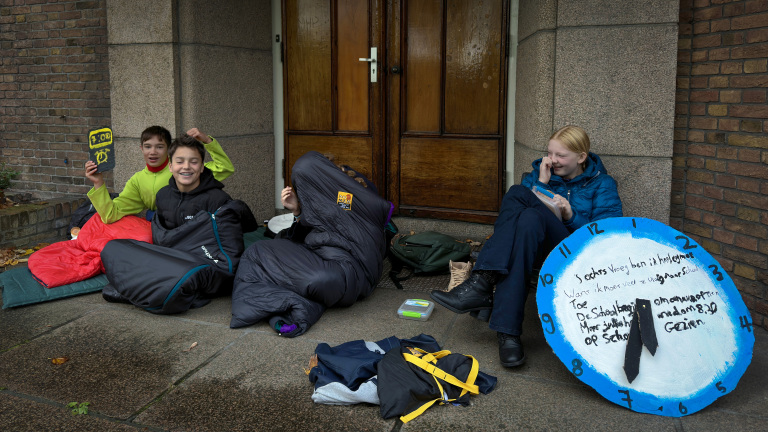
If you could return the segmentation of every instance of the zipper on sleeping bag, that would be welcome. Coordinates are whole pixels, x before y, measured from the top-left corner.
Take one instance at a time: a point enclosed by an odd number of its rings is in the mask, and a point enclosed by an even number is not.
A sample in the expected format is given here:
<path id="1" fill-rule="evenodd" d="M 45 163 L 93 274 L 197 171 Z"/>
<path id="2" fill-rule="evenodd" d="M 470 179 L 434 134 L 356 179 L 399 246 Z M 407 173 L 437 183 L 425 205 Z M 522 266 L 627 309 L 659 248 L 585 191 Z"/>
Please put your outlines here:
<path id="1" fill-rule="evenodd" d="M 177 283 L 171 291 L 167 296 L 162 305 L 157 307 L 145 308 L 145 310 L 149 311 L 164 308 L 176 292 L 180 289 L 181 285 L 195 273 L 203 268 L 210 267 L 210 264 L 198 266 L 188 271 Z"/>
<path id="2" fill-rule="evenodd" d="M 229 272 L 232 273 L 233 271 L 233 265 L 231 260 L 224 250 L 222 245 L 218 231 L 218 228 L 216 220 L 216 216 L 215 214 L 218 210 L 214 213 L 210 214 L 213 226 L 213 230 L 220 252 L 227 258 Z"/>

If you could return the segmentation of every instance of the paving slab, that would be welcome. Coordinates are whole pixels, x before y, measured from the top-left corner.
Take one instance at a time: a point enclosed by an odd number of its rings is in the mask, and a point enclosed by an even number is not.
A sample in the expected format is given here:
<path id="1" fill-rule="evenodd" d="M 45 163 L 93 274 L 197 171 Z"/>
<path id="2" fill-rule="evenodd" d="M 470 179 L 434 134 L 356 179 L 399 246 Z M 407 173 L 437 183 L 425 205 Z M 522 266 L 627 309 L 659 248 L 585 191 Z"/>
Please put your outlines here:
<path id="1" fill-rule="evenodd" d="M 279 430 L 310 431 L 323 430 L 390 431 L 395 421 L 384 421 L 379 414 L 378 406 L 365 405 L 351 406 L 332 406 L 315 404 L 311 399 L 313 387 L 303 370 L 317 344 L 309 338 L 284 339 L 274 334 L 250 332 L 136 418 L 139 423 L 171 431 L 256 431 Z"/>
<path id="2" fill-rule="evenodd" d="M 112 420 L 91 415 L 72 415 L 70 410 L 65 405 L 57 406 L 10 395 L 5 392 L 0 391 L 0 425 L 4 431 L 23 432 L 58 431 L 99 432 L 121 432 L 136 431 L 135 427 L 117 423 Z"/>
<path id="3" fill-rule="evenodd" d="M 93 305 L 80 304 L 72 299 L 66 299 L 57 301 L 5 309 L 0 309 L 0 352 L 20 344 L 22 344 L 63 324 L 78 318 L 93 309 Z"/>
<path id="4" fill-rule="evenodd" d="M 752 359 L 750 364 L 734 390 L 718 399 L 705 409 L 721 410 L 749 415 L 761 416 L 765 422 L 764 430 L 768 430 L 768 374 L 765 373 L 768 369 L 768 332 L 761 328 L 753 328 L 755 336 L 755 344 Z"/>
<path id="5" fill-rule="evenodd" d="M 768 417 L 764 414 L 761 416 L 752 416 L 740 415 L 730 412 L 713 409 L 714 410 L 705 409 L 694 414 L 680 419 L 681 425 L 681 430 L 688 431 L 700 431 L 704 432 L 709 431 L 717 432 L 726 431 L 764 431 L 768 430 Z"/>
<path id="6" fill-rule="evenodd" d="M 514 368 L 506 368 L 500 365 L 496 332 L 488 328 L 488 323 L 473 318 L 468 314 L 459 315 L 455 323 L 449 332 L 449 337 L 444 341 L 445 348 L 455 352 L 470 354 L 479 360 L 481 368 L 487 372 L 496 371 L 525 375 L 573 384 L 580 384 L 579 380 L 573 376 L 554 353 L 546 341 L 540 324 L 534 299 L 535 292 L 526 304 L 526 311 L 523 330 L 522 340 L 527 360 L 524 365 Z M 447 314 L 452 312 L 441 307 Z"/>
<path id="7" fill-rule="evenodd" d="M 445 309 L 439 310 L 437 306 L 428 321 L 422 321 L 400 318 L 397 314 L 398 309 L 406 299 L 413 298 L 429 299 L 429 296 L 419 292 L 377 287 L 369 297 L 347 308 L 334 308 L 327 310 L 321 318 L 303 337 L 307 337 L 334 345 L 353 340 L 363 339 L 369 341 L 376 341 L 392 336 L 404 339 L 413 337 L 423 333 L 435 337 L 439 342 L 456 315 Z"/>
<path id="8" fill-rule="evenodd" d="M 215 353 L 236 339 L 243 332 L 225 328 L 199 324 L 166 316 L 153 315 L 144 311 L 113 308 L 100 308 L 25 344 L 0 354 L 0 386 L 15 392 L 65 404 L 71 401 L 89 401 L 94 411 L 125 420 L 169 388 L 178 380 L 206 361 Z M 68 357 L 69 361 L 59 365 L 52 364 L 50 358 Z M 199 344 L 193 349 L 185 352 L 194 342 Z"/>
<path id="9" fill-rule="evenodd" d="M 404 425 L 402 431 L 439 430 L 447 427 L 451 430 L 555 430 L 580 431 L 584 430 L 659 431 L 675 431 L 676 419 L 636 413 L 616 405 L 600 397 L 590 387 L 557 383 L 540 379 L 510 374 L 501 374 L 495 391 L 487 395 L 472 396 L 472 405 L 468 407 L 440 406 L 430 408 L 421 416 Z"/>

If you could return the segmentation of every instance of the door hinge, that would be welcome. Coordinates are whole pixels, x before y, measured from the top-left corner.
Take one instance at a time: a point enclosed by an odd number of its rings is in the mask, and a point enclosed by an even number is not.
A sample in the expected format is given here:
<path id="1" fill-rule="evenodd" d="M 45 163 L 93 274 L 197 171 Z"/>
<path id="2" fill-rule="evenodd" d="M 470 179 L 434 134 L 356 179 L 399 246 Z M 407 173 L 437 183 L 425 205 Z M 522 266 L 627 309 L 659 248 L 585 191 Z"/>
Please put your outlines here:
<path id="1" fill-rule="evenodd" d="M 284 180 L 285 179 L 286 169 L 286 160 L 284 159 L 282 159 L 281 164 L 281 176 Z"/>

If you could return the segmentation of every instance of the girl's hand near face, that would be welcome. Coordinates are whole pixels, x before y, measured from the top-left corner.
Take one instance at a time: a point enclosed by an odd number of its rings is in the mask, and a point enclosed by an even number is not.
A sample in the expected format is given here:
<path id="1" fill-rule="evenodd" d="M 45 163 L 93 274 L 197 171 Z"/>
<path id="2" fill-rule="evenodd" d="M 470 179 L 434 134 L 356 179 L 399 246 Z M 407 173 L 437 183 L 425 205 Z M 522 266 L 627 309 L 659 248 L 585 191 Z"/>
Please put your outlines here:
<path id="1" fill-rule="evenodd" d="M 283 189 L 281 193 L 281 201 L 284 207 L 292 212 L 294 216 L 299 216 L 301 213 L 300 203 L 298 201 L 297 197 L 292 188 L 293 187 L 288 186 Z"/>
<path id="2" fill-rule="evenodd" d="M 553 163 L 551 158 L 545 155 L 542 159 L 539 169 L 539 181 L 547 185 L 551 177 L 552 171 L 551 173 Z"/>
<path id="3" fill-rule="evenodd" d="M 97 172 L 98 167 L 96 163 L 90 160 L 85 163 L 85 175 L 94 185 L 94 189 L 98 189 L 104 184 L 103 175 L 102 173 Z"/>
<path id="4" fill-rule="evenodd" d="M 569 202 L 566 198 L 556 194 L 553 199 L 554 199 L 556 205 L 560 209 L 563 221 L 567 221 L 573 218 L 573 212 Z"/>

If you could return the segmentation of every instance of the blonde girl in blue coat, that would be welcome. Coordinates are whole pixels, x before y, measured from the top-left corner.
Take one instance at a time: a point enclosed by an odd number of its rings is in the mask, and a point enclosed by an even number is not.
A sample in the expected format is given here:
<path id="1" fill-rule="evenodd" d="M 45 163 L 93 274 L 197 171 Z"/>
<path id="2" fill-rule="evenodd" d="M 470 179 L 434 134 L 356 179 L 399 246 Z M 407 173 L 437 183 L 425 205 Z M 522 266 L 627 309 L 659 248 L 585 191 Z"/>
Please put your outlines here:
<path id="1" fill-rule="evenodd" d="M 599 157 L 590 151 L 589 137 L 582 128 L 569 125 L 559 129 L 550 137 L 546 156 L 532 163 L 533 171 L 525 177 L 522 184 L 511 187 L 504 197 L 499 215 L 494 226 L 494 234 L 483 246 L 470 278 L 449 292 L 434 290 L 430 295 L 436 302 L 456 313 L 464 313 L 492 309 L 489 327 L 497 332 L 500 360 L 503 366 L 510 367 L 522 365 L 526 359 L 520 338 L 528 289 L 528 283 L 534 264 L 540 263 L 552 249 L 572 232 L 589 222 L 605 218 L 622 216 L 622 206 L 614 179 L 608 175 Z M 549 209 L 531 190 L 535 185 L 548 191 L 554 196 L 549 201 L 556 210 Z"/>

